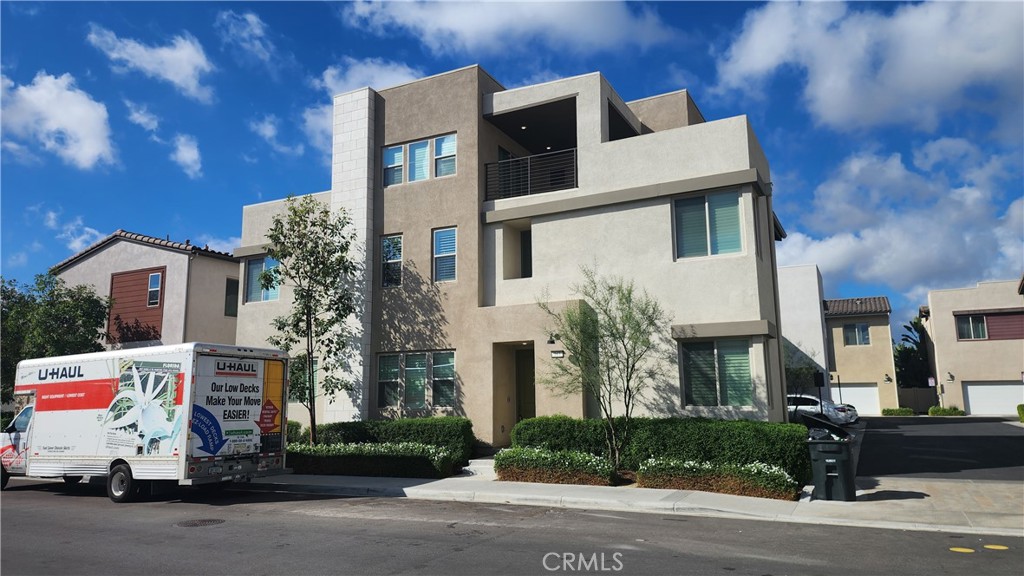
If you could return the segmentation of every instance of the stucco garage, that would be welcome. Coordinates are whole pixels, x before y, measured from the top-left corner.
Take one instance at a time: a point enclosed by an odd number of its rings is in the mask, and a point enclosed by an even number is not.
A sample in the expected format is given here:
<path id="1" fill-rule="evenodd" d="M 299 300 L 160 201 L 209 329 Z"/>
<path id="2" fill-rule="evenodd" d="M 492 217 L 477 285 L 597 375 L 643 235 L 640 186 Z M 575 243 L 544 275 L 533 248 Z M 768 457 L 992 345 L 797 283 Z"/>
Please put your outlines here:
<path id="1" fill-rule="evenodd" d="M 867 415 L 881 415 L 881 410 L 877 384 L 850 384 L 842 383 L 841 388 L 837 386 L 832 388 L 832 398 L 834 402 L 839 403 L 851 404 L 857 409 L 858 415 L 862 416 Z"/>
<path id="2" fill-rule="evenodd" d="M 1015 415 L 1017 404 L 1024 404 L 1024 382 L 1016 381 L 990 381 L 986 382 L 963 382 L 964 409 L 968 414 L 979 415 Z"/>

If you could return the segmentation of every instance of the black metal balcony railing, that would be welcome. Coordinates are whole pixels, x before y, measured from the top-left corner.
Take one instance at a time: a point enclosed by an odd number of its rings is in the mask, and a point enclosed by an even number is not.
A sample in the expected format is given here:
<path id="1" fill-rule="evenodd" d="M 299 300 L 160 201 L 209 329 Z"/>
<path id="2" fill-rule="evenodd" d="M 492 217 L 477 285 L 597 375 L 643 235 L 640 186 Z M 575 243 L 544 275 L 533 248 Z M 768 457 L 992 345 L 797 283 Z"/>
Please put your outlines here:
<path id="1" fill-rule="evenodd" d="M 577 157 L 575 148 L 566 150 L 501 161 L 486 165 L 486 201 L 548 192 L 573 188 L 577 187 Z"/>

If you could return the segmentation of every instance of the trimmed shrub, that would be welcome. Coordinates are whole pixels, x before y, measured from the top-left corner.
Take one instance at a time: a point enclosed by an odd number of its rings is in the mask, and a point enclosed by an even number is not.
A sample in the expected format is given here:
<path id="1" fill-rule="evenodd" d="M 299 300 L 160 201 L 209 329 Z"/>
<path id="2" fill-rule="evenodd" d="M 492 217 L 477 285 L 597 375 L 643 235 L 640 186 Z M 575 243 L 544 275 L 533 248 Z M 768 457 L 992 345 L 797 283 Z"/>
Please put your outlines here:
<path id="1" fill-rule="evenodd" d="M 956 406 L 945 407 L 937 406 L 931 406 L 928 411 L 928 416 L 964 416 L 965 412 Z"/>
<path id="2" fill-rule="evenodd" d="M 803 485 L 811 480 L 810 458 L 806 443 L 808 429 L 802 425 L 735 420 L 716 420 L 701 418 L 633 418 L 630 441 L 622 453 L 621 468 L 636 471 L 641 463 L 651 458 L 661 458 L 741 465 L 761 462 L 780 467 Z M 561 416 L 553 416 L 522 420 L 512 431 L 513 447 L 535 447 L 553 450 L 572 450 L 607 457 L 603 421 L 599 419 L 580 420 Z"/>
<path id="3" fill-rule="evenodd" d="M 472 430 L 472 422 L 466 417 L 441 417 L 409 418 L 390 420 L 381 420 L 338 422 L 317 425 L 318 444 L 327 445 L 337 444 L 414 442 L 446 448 L 452 453 L 458 465 L 467 465 L 473 451 L 473 446 L 476 440 Z"/>
<path id="4" fill-rule="evenodd" d="M 641 463 L 637 473 L 637 484 L 642 487 L 709 491 L 790 500 L 797 499 L 801 486 L 783 469 L 758 462 L 742 465 L 687 461 L 663 458 L 653 458 Z"/>
<path id="5" fill-rule="evenodd" d="M 1020 422 L 1024 423 L 1024 404 L 1020 404 L 1018 405 L 1017 406 L 1017 411 L 1019 418 Z"/>
<path id="6" fill-rule="evenodd" d="M 901 407 L 897 408 L 882 408 L 882 416 L 913 416 L 914 414 L 913 409 L 906 407 Z"/>
<path id="7" fill-rule="evenodd" d="M 494 467 L 499 480 L 569 484 L 611 485 L 615 471 L 608 460 L 602 457 L 578 451 L 554 451 L 541 448 L 524 448 L 520 447 L 501 450 L 494 456 Z"/>
<path id="8" fill-rule="evenodd" d="M 13 412 L 4 411 L 0 413 L 0 429 L 6 428 L 15 417 L 15 413 Z"/>
<path id="9" fill-rule="evenodd" d="M 286 434 L 287 442 L 289 443 L 301 442 L 303 439 L 302 433 L 304 429 L 300 422 L 288 420 L 287 423 Z M 308 431 L 308 427 L 304 430 Z M 308 439 L 308 435 L 304 438 Z"/>
<path id="10" fill-rule="evenodd" d="M 447 449 L 420 443 L 404 442 L 394 443 L 310 445 L 306 444 L 292 444 L 288 445 L 287 464 L 297 474 L 307 474 L 431 478 L 444 478 L 452 475 L 456 467 L 453 456 Z"/>

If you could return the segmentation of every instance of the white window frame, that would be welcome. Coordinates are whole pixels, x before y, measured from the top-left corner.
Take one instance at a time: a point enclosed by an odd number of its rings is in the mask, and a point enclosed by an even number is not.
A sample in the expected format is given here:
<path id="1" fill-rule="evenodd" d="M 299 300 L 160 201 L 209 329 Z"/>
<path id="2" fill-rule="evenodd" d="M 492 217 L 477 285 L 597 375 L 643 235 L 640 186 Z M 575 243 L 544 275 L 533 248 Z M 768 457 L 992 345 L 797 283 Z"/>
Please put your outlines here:
<path id="1" fill-rule="evenodd" d="M 445 178 L 457 175 L 457 151 L 458 141 L 456 132 L 435 137 L 431 140 L 431 145 L 433 153 L 432 169 L 434 178 Z M 455 151 L 449 154 L 442 154 L 438 145 L 438 141 L 448 137 L 453 137 L 455 141 Z M 437 176 L 437 167 L 439 162 L 449 158 L 454 159 L 453 166 L 453 173 Z"/>
<path id="2" fill-rule="evenodd" d="M 147 307 L 150 308 L 160 306 L 162 295 L 162 272 L 155 272 L 148 275 L 147 294 Z M 152 292 L 156 292 L 156 301 L 153 302 Z M 154 276 L 157 280 L 155 289 L 153 286 L 153 282 Z"/>
<path id="3" fill-rule="evenodd" d="M 383 288 L 400 287 L 402 284 L 403 266 L 404 250 L 404 239 L 402 234 L 389 234 L 381 237 L 382 267 L 381 280 Z M 386 241 L 398 238 L 398 256 L 397 260 L 387 260 L 387 254 L 384 247 Z M 387 267 L 397 263 L 398 267 L 398 281 L 394 284 L 387 284 Z"/>
<path id="4" fill-rule="evenodd" d="M 428 138 L 383 147 L 381 159 L 382 169 L 381 175 L 383 188 L 438 178 L 445 178 L 457 175 L 457 150 L 458 144 L 457 131 Z M 427 165 L 426 176 L 413 180 L 411 148 L 423 144 L 426 148 L 426 156 L 424 160 Z M 437 167 L 438 161 L 455 158 L 453 173 L 441 176 L 437 176 Z M 455 141 L 455 151 L 450 154 L 441 154 L 438 141 L 447 137 L 452 137 Z M 385 164 L 387 152 L 395 149 L 400 150 L 402 161 L 394 164 Z M 388 183 L 387 172 L 396 168 L 401 170 L 402 177 L 398 182 Z"/>
<path id="5" fill-rule="evenodd" d="M 844 346 L 871 346 L 870 331 L 870 324 L 863 322 L 858 322 L 854 323 L 847 323 L 842 326 Z M 847 328 L 852 327 L 855 338 L 853 342 L 849 342 L 847 339 Z"/>
<path id="6" fill-rule="evenodd" d="M 267 259 L 274 260 L 275 264 L 279 264 L 277 261 L 265 254 L 264 255 L 246 259 L 245 270 L 245 280 L 243 292 L 243 304 L 249 304 L 263 302 L 275 301 L 279 299 L 280 295 L 280 286 L 277 286 L 275 290 L 260 287 L 260 298 L 249 300 L 250 273 L 249 275 L 250 266 L 256 261 L 260 261 L 261 268 L 260 272 L 267 270 Z"/>
<path id="7" fill-rule="evenodd" d="M 955 318 L 957 337 L 957 341 L 971 341 L 988 340 L 987 320 L 985 315 L 981 314 L 966 314 L 957 316 Z M 962 336 L 960 328 L 960 321 L 961 317 L 967 319 L 967 324 L 968 334 Z"/>
<path id="8" fill-rule="evenodd" d="M 437 228 L 432 231 L 432 271 L 433 281 L 436 283 L 455 282 L 458 278 L 457 257 L 458 236 L 457 227 L 451 227 Z M 438 252 L 437 233 L 451 230 L 454 236 L 454 245 L 452 251 L 440 254 Z M 437 272 L 437 262 L 439 258 L 446 258 L 451 257 L 453 261 L 453 277 L 449 279 L 439 279 Z"/>
<path id="9" fill-rule="evenodd" d="M 395 146 L 384 146 L 382 153 L 382 181 L 383 187 L 387 187 L 402 184 L 406 182 L 406 172 L 405 168 L 407 152 L 404 145 L 399 145 Z M 386 163 L 387 151 L 398 148 L 401 152 L 401 161 L 390 165 Z M 397 183 L 389 183 L 387 178 L 388 170 L 392 170 L 397 168 L 400 171 L 402 176 Z"/>
<path id="10" fill-rule="evenodd" d="M 673 251 L 676 260 L 689 260 L 697 258 L 724 257 L 742 255 L 745 251 L 748 241 L 745 237 L 743 211 L 743 199 L 744 195 L 741 190 L 730 189 L 694 196 L 689 196 L 674 198 L 672 202 L 672 209 Z M 732 195 L 737 197 L 736 205 L 739 248 L 735 251 L 725 252 L 713 252 L 711 216 L 709 202 L 710 198 L 724 195 Z M 686 256 L 682 255 L 678 247 L 680 243 L 677 212 L 679 202 L 698 198 L 703 200 L 705 248 L 705 254 Z"/>

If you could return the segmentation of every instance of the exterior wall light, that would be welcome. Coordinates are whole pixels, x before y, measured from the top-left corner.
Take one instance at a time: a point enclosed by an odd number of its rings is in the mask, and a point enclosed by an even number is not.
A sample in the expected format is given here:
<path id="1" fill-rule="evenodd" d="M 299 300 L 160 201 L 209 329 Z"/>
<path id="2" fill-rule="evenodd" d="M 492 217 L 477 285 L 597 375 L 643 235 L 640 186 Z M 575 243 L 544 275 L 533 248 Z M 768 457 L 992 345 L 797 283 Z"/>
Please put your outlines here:
<path id="1" fill-rule="evenodd" d="M 553 350 L 555 351 L 551 351 L 551 357 L 556 359 L 560 359 L 564 358 L 565 354 L 566 353 L 562 350 Z"/>
<path id="2" fill-rule="evenodd" d="M 892 377 L 886 373 L 884 376 L 884 381 L 887 383 L 892 383 L 893 381 Z"/>

